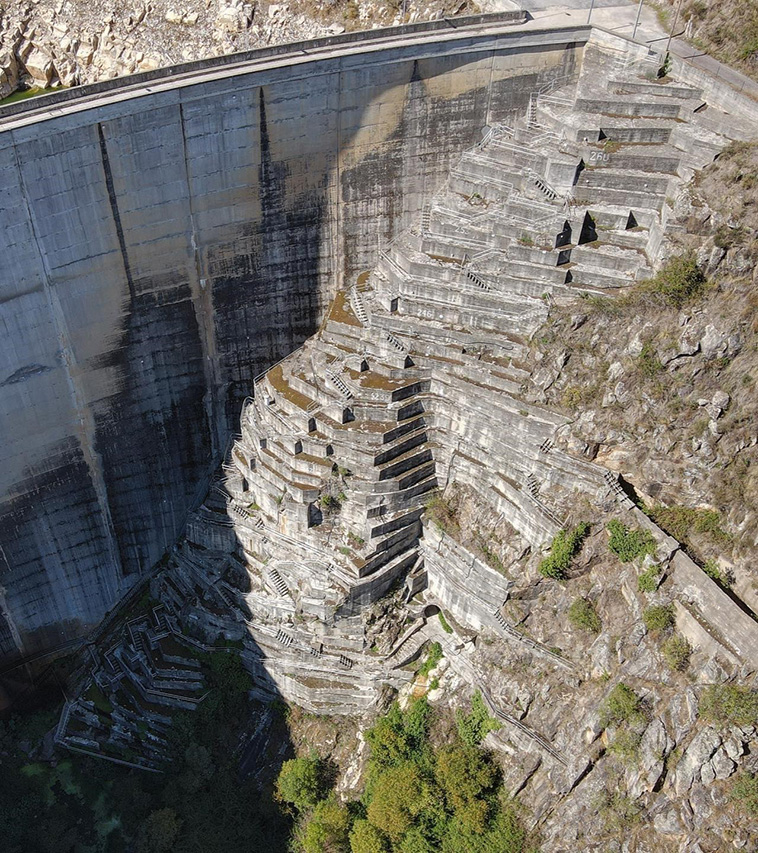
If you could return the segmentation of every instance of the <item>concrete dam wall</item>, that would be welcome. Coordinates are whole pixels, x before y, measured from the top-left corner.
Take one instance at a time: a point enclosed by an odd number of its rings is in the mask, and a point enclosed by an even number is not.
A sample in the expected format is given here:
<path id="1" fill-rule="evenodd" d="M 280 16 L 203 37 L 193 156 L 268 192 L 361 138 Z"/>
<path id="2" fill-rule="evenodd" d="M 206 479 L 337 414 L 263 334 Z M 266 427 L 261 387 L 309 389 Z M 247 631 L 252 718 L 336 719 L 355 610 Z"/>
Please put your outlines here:
<path id="1" fill-rule="evenodd" d="M 161 556 L 182 528 L 188 509 L 205 489 L 207 473 L 221 452 L 256 375 L 292 350 L 316 330 L 335 289 L 375 262 L 379 246 L 408 224 L 464 149 L 479 140 L 484 126 L 522 115 L 534 90 L 575 73 L 590 29 L 509 32 L 503 18 L 483 17 L 451 30 L 432 25 L 413 28 L 404 37 L 339 38 L 241 58 L 195 63 L 189 71 L 162 78 L 159 72 L 87 89 L 88 101 L 76 100 L 74 90 L 0 112 L 0 437 L 0 659 L 50 650 L 87 631 Z"/>

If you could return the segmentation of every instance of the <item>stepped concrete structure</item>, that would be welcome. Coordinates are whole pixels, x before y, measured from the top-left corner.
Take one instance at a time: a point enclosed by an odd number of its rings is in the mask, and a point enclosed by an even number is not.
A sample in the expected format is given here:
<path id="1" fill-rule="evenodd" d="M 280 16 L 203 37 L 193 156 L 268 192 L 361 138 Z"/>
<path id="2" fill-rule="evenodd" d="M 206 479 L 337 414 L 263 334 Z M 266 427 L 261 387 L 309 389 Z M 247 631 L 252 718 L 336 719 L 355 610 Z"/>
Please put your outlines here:
<path id="1" fill-rule="evenodd" d="M 522 635 L 507 622 L 502 609 L 512 583 L 498 561 L 479 557 L 422 515 L 426 506 L 451 484 L 467 489 L 478 505 L 530 548 L 542 548 L 558 533 L 573 502 L 619 506 L 619 513 L 652 529 L 661 561 L 670 561 L 680 599 L 680 629 L 702 647 L 695 625 L 732 661 L 755 668 L 758 626 L 631 503 L 613 474 L 585 457 L 570 454 L 555 444 L 565 418 L 524 398 L 524 351 L 554 302 L 568 303 L 584 294 L 615 294 L 650 275 L 670 229 L 670 199 L 743 128 L 704 99 L 703 89 L 678 81 L 651 84 L 648 56 L 620 51 L 615 41 L 600 32 L 585 44 L 581 64 L 533 91 L 512 123 L 492 122 L 476 144 L 463 151 L 438 191 L 426 197 L 418 215 L 382 249 L 375 267 L 348 272 L 317 333 L 301 347 L 254 380 L 220 476 L 187 524 L 185 538 L 152 588 L 188 630 L 209 642 L 242 641 L 259 649 L 259 685 L 319 713 L 356 713 L 375 706 L 386 687 L 399 687 L 411 676 L 402 668 L 432 635 L 425 619 L 442 607 L 463 636 L 487 627 L 528 648 L 548 664 L 581 676 L 576 664 Z M 568 762 L 536 732 L 526 736 L 564 766 Z M 394 589 L 395 610 L 375 608 Z M 399 638 L 390 628 L 407 624 Z M 424 607 L 414 603 L 422 590 Z"/>
<path id="2" fill-rule="evenodd" d="M 73 91 L 0 114 L 0 167 L 2 171 L 4 368 L 0 383 L 4 457 L 0 525 L 0 655 L 44 652 L 85 633 L 168 550 L 168 563 L 151 584 L 174 625 L 200 645 L 239 644 L 262 697 L 280 694 L 316 712 L 361 713 L 413 676 L 405 668 L 435 633 L 429 618 L 442 606 L 464 638 L 486 626 L 525 643 L 502 614 L 510 583 L 505 572 L 422 518 L 425 507 L 452 484 L 470 491 L 486 513 L 526 547 L 541 548 L 557 533 L 577 496 L 599 504 L 615 498 L 618 486 L 604 469 L 555 445 L 564 417 L 523 398 L 525 348 L 554 303 L 593 293 L 613 294 L 649 275 L 664 250 L 673 196 L 731 140 L 748 136 L 756 106 L 724 85 L 694 77 L 682 62 L 669 82 L 651 83 L 661 59 L 641 46 L 589 26 L 539 30 L 520 25 L 520 15 L 508 15 L 337 39 L 197 64 L 183 71 Z M 149 636 L 130 640 L 112 684 L 102 664 L 99 688 L 125 681 L 153 692 L 169 678 Z M 704 631 L 712 582 L 678 565 L 683 618 Z M 753 625 L 724 618 L 711 638 L 744 663 L 757 647 Z M 83 706 L 89 747 L 131 742 L 103 728 Z M 531 641 L 532 651 L 573 677 L 572 663 Z M 173 699 L 190 702 L 200 685 L 187 669 Z M 526 733 L 539 749 L 553 749 L 539 733 Z"/>

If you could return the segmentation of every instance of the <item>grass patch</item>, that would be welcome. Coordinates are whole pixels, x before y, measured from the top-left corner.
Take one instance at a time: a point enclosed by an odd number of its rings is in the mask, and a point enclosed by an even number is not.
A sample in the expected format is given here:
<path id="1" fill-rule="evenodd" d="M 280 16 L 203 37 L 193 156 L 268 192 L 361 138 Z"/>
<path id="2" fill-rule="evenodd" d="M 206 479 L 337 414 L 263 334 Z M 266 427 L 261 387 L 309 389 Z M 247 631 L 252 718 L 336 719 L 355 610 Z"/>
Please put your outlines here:
<path id="1" fill-rule="evenodd" d="M 453 634 L 453 629 L 446 620 L 444 615 L 442 611 L 438 612 L 438 616 L 442 629 L 448 634 Z"/>
<path id="2" fill-rule="evenodd" d="M 651 342 L 645 342 L 637 358 L 637 366 L 638 370 L 643 377 L 650 379 L 655 377 L 663 371 L 664 367 L 658 358 L 657 351 Z"/>
<path id="3" fill-rule="evenodd" d="M 657 591 L 660 581 L 660 565 L 655 564 L 647 569 L 638 576 L 638 591 L 645 593 L 651 593 Z"/>
<path id="4" fill-rule="evenodd" d="M 543 577 L 560 580 L 564 579 L 573 558 L 580 550 L 583 542 L 590 530 L 590 525 L 586 522 L 581 522 L 570 531 L 560 530 L 556 535 L 551 545 L 549 555 L 540 562 L 538 569 Z"/>
<path id="5" fill-rule="evenodd" d="M 438 528 L 441 532 L 446 533 L 456 532 L 459 528 L 458 518 L 459 502 L 455 495 L 447 499 L 441 492 L 434 492 L 425 503 L 426 513 L 429 518 Z"/>
<path id="6" fill-rule="evenodd" d="M 603 792 L 596 800 L 594 804 L 598 814 L 604 825 L 609 831 L 620 832 L 626 831 L 639 822 L 641 807 L 627 795 L 617 788 Z"/>
<path id="7" fill-rule="evenodd" d="M 753 726 L 758 724 L 758 691 L 742 686 L 725 684 L 723 685 L 710 685 L 704 691 L 699 704 L 699 715 L 704 719 L 724 727 L 729 725 L 746 726 Z"/>
<path id="8" fill-rule="evenodd" d="M 707 559 L 702 567 L 703 571 L 712 579 L 718 583 L 722 587 L 727 589 L 731 587 L 733 580 L 731 575 L 722 571 L 715 559 Z"/>
<path id="9" fill-rule="evenodd" d="M 609 752 L 626 764 L 637 764 L 639 757 L 639 747 L 642 737 L 642 733 L 629 729 L 623 728 L 618 731 L 608 749 Z"/>
<path id="10" fill-rule="evenodd" d="M 21 91 L 17 91 L 6 97 L 0 100 L 0 107 L 35 97 L 44 94 L 48 94 L 53 92 L 62 87 L 57 87 L 49 89 L 44 89 L 34 87 Z"/>
<path id="11" fill-rule="evenodd" d="M 741 772 L 736 776 L 729 795 L 730 800 L 736 804 L 741 810 L 752 816 L 758 817 L 758 774 L 754 774 L 749 772 Z"/>
<path id="12" fill-rule="evenodd" d="M 724 544 L 730 540 L 730 536 L 722 526 L 721 514 L 716 510 L 687 507 L 681 505 L 665 506 L 659 504 L 651 507 L 647 513 L 651 519 L 669 534 L 681 542 L 688 543 L 693 533 L 701 535 L 714 544 Z"/>

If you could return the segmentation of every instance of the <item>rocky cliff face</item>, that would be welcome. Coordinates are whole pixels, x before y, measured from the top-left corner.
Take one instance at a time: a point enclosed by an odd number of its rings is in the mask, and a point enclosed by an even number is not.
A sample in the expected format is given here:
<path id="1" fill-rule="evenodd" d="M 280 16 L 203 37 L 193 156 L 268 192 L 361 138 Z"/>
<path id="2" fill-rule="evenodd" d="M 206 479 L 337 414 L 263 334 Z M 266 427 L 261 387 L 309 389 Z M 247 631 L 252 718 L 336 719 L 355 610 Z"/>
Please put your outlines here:
<path id="1" fill-rule="evenodd" d="M 476 11 L 475 5 L 466 0 L 452 4 L 446 0 L 411 2 L 396 5 L 373 2 L 341 2 L 313 3 L 303 0 L 279 3 L 246 2 L 242 0 L 197 0 L 188 3 L 160 0 L 132 5 L 110 2 L 41 2 L 15 2 L 6 4 L 0 14 L 0 98 L 8 96 L 19 88 L 45 88 L 77 85 L 267 45 L 297 41 L 358 29 L 434 19 L 441 16 Z"/>

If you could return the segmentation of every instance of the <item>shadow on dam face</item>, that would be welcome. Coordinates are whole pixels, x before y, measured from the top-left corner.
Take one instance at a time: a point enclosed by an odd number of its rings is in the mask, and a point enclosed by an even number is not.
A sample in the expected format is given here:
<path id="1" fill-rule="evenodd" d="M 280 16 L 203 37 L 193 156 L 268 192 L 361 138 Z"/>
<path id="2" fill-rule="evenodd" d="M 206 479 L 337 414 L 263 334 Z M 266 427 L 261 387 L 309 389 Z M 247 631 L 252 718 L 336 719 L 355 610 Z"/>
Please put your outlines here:
<path id="1" fill-rule="evenodd" d="M 4 441 L 0 485 L 0 658 L 38 654 L 87 633 L 176 540 L 190 507 L 197 506 L 257 374 L 295 348 L 316 330 L 334 290 L 374 264 L 378 249 L 427 203 L 460 152 L 479 140 L 484 125 L 513 120 L 540 86 L 575 70 L 584 45 L 565 32 L 528 43 L 474 34 L 455 43 L 400 44 L 397 48 L 245 73 L 97 107 L 0 133 L 0 259 L 0 321 L 3 325 L 0 425 Z"/>

